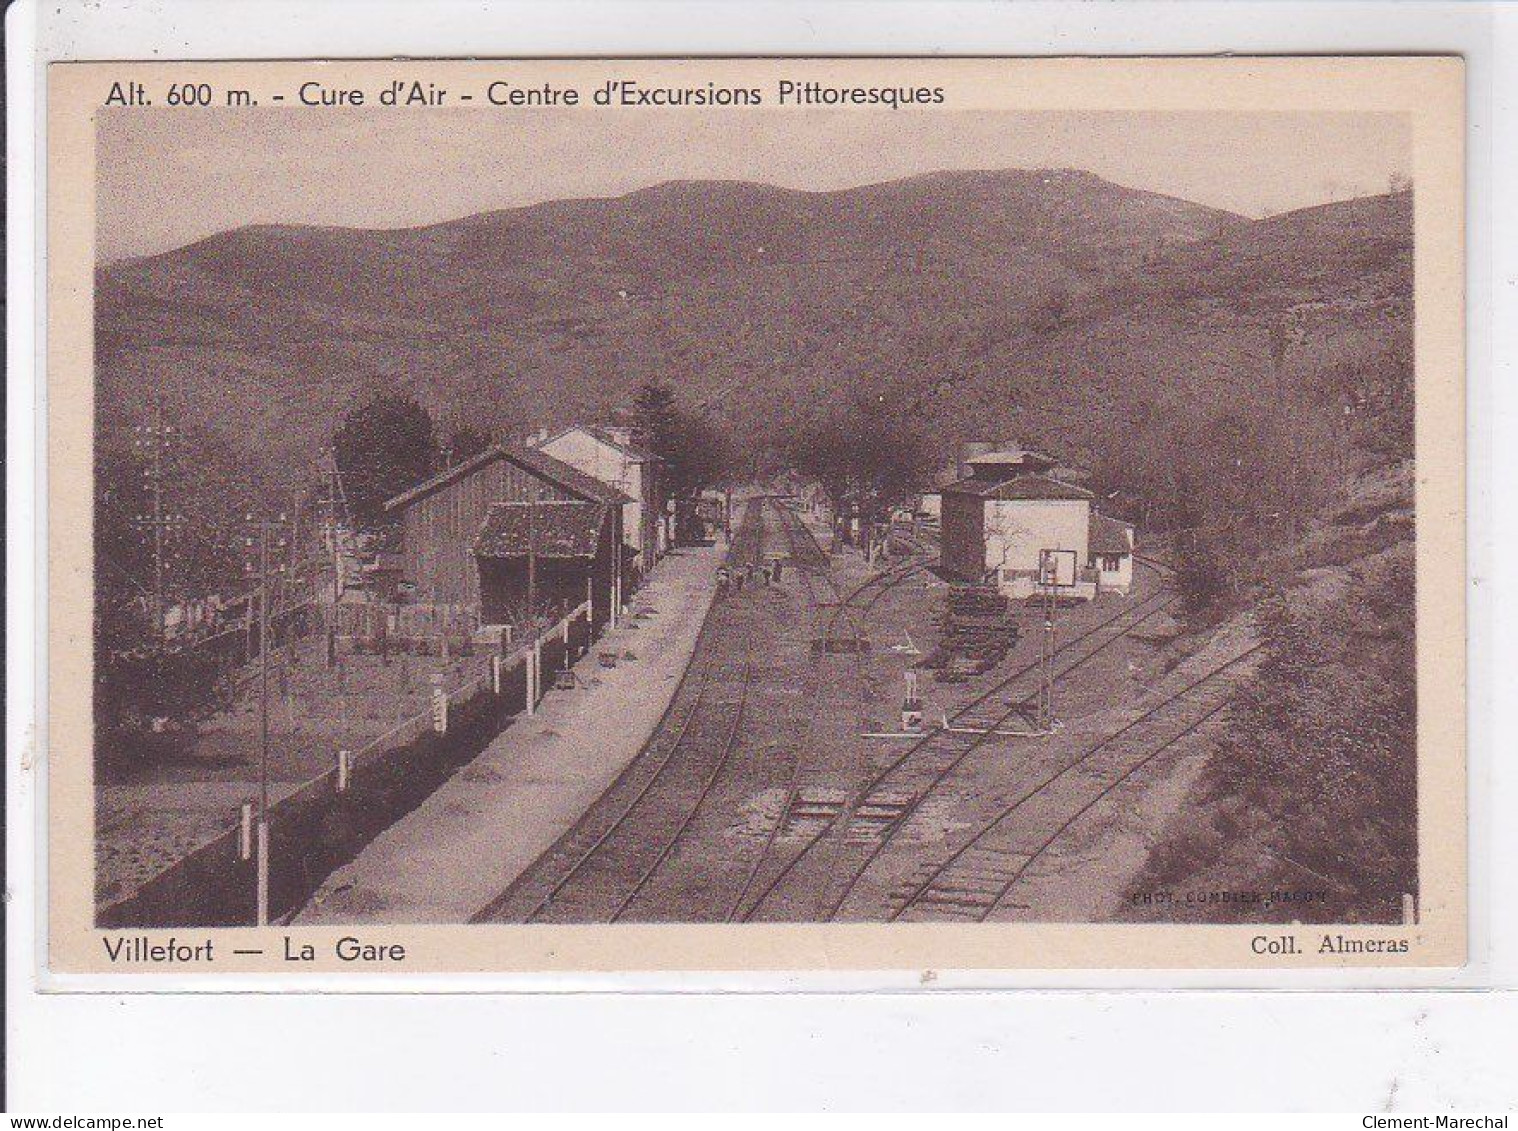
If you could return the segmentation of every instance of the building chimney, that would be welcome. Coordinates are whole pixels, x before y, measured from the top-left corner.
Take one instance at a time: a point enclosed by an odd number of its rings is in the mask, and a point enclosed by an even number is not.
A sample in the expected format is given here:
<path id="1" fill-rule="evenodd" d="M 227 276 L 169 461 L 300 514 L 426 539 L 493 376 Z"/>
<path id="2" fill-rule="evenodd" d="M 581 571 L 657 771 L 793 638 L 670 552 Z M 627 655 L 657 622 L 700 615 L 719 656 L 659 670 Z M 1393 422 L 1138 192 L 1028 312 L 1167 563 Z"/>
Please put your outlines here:
<path id="1" fill-rule="evenodd" d="M 974 457 L 998 450 L 999 445 L 993 441 L 962 441 L 959 446 L 959 474 L 962 478 L 971 476 L 972 472 L 969 462 Z"/>

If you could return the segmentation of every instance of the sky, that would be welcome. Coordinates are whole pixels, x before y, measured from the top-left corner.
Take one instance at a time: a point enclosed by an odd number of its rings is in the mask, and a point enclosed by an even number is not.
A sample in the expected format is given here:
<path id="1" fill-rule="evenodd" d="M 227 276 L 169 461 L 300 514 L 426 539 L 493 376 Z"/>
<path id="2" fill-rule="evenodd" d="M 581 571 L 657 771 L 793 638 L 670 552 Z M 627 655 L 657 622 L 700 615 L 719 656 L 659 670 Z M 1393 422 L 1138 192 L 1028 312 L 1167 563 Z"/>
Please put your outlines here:
<path id="1" fill-rule="evenodd" d="M 207 110 L 194 115 L 114 107 L 99 113 L 97 139 L 97 261 L 166 251 L 221 231 L 257 222 L 391 228 L 414 226 L 553 199 L 618 195 L 672 179 L 735 179 L 814 191 L 840 189 L 946 169 L 1059 167 L 1084 169 L 1122 185 L 1170 195 L 1254 217 L 1385 191 L 1392 176 L 1409 174 L 1408 136 L 1401 117 L 1360 113 L 1058 112 L 955 111 L 879 112 L 628 111 L 610 115 L 565 108 L 501 115 L 472 109 L 311 111 L 277 108 Z"/>

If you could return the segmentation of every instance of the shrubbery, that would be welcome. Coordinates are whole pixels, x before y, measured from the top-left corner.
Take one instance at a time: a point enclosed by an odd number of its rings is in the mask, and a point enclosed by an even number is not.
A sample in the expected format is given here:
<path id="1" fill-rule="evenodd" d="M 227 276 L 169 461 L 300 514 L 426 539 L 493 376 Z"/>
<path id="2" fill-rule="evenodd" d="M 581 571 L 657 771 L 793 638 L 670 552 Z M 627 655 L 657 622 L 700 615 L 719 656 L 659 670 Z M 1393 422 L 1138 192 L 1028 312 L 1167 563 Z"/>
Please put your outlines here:
<path id="1" fill-rule="evenodd" d="M 1278 594 L 1262 603 L 1258 617 L 1267 655 L 1254 679 L 1241 691 L 1217 762 L 1220 790 L 1268 816 L 1274 826 L 1266 845 L 1288 861 L 1335 882 L 1350 905 L 1393 914 L 1403 892 L 1417 892 L 1416 695 L 1413 562 L 1410 546 L 1360 569 L 1344 592 L 1314 599 L 1300 591 Z"/>
<path id="2" fill-rule="evenodd" d="M 195 723 L 218 704 L 219 673 L 214 656 L 201 649 L 146 649 L 134 652 L 97 656 L 95 687 L 95 712 L 98 755 L 105 765 L 130 765 L 178 753 L 193 736 Z"/>

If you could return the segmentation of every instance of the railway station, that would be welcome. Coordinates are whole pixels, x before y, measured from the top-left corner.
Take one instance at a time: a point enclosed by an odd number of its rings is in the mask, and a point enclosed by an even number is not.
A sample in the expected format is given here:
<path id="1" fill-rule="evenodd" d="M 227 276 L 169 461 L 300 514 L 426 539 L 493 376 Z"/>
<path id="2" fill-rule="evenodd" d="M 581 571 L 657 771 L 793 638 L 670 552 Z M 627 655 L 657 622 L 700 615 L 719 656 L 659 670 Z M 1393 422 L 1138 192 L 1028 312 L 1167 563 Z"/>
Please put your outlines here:
<path id="1" fill-rule="evenodd" d="M 979 445 L 940 488 L 938 522 L 909 507 L 902 522 L 845 530 L 825 491 L 796 473 L 717 495 L 704 544 L 678 547 L 664 541 L 660 509 L 633 478 L 626 439 L 584 428 L 533 440 L 524 451 L 508 446 L 395 502 L 404 511 L 451 490 L 478 503 L 441 508 L 478 531 L 447 551 L 437 540 L 465 530 L 408 518 L 406 560 L 437 579 L 464 577 L 487 622 L 504 606 L 498 593 L 518 591 L 534 511 L 539 594 L 569 602 L 584 584 L 608 593 L 603 632 L 529 721 L 507 728 L 478 760 L 326 882 L 299 921 L 338 922 L 346 917 L 515 923 L 1016 919 L 1022 892 L 1045 883 L 1066 835 L 1145 764 L 1180 756 L 1212 717 L 1251 653 L 1247 637 L 1177 661 L 1170 648 L 1182 630 L 1167 565 L 1137 552 L 1135 527 L 1094 510 L 1095 496 L 1052 456 L 1014 445 Z M 625 571 L 654 552 L 643 590 L 618 594 L 619 576 L 601 550 L 609 540 L 623 541 Z M 522 498 L 527 483 L 551 483 L 555 496 L 531 508 Z M 1055 812 L 1070 818 L 1047 844 L 1035 843 Z M 567 478 L 549 450 L 578 459 Z M 631 534 L 623 516 L 631 502 L 641 503 Z M 509 852 L 486 846 L 510 828 Z M 484 853 L 494 863 L 452 872 Z M 1083 887 L 1089 903 L 1115 891 Z M 1119 805 L 1104 820 L 1133 815 Z"/>
<path id="2" fill-rule="evenodd" d="M 358 651 L 326 679 L 343 693 L 361 670 L 383 715 L 391 649 L 426 657 L 433 730 L 445 737 L 455 697 L 519 703 L 447 770 L 397 760 L 392 781 L 429 773 L 362 844 L 281 913 L 297 923 L 467 922 L 502 923 L 933 921 L 1117 915 L 1134 821 L 1154 827 L 1173 817 L 1174 795 L 1144 784 L 1143 769 L 1158 763 L 1184 778 L 1256 645 L 1245 629 L 1189 636 L 1164 545 L 1108 512 L 1073 462 L 1012 440 L 962 442 L 934 473 L 925 466 L 873 496 L 854 479 L 792 467 L 679 492 L 679 469 L 616 425 L 574 424 L 490 444 L 383 502 L 397 535 L 355 569 L 363 588 L 334 588 L 334 642 Z M 367 723 L 371 750 L 417 723 Z M 401 660 L 402 711 L 416 702 L 411 660 Z M 274 630 L 297 634 L 302 622 L 283 613 Z"/>
<path id="3" fill-rule="evenodd" d="M 657 455 L 625 426 L 576 423 L 491 443 L 382 502 L 394 534 L 354 568 L 357 543 L 331 534 L 335 573 L 326 666 L 300 674 L 302 618 L 275 609 L 269 642 L 288 646 L 278 678 L 296 767 L 310 764 L 291 675 L 305 679 L 314 709 L 336 688 L 338 719 L 319 734 L 349 734 L 350 694 L 365 695 L 360 752 L 338 751 L 337 792 L 350 788 L 355 767 L 387 763 L 385 806 L 350 853 L 273 911 L 261 887 L 259 912 L 303 923 L 873 922 L 1114 917 L 1143 853 L 1133 851 L 1134 825 L 1155 829 L 1175 817 L 1176 793 L 1148 781 L 1145 768 L 1163 765 L 1162 784 L 1193 774 L 1222 708 L 1258 648 L 1249 629 L 1230 623 L 1195 634 L 1186 623 L 1166 543 L 1111 512 L 1075 460 L 1010 439 L 949 442 L 935 472 L 932 452 L 901 468 L 850 435 L 876 470 L 791 466 L 681 483 L 681 454 Z M 271 805 L 314 793 L 288 778 L 271 789 Z M 462 747 L 449 734 L 455 710 L 471 736 Z"/>

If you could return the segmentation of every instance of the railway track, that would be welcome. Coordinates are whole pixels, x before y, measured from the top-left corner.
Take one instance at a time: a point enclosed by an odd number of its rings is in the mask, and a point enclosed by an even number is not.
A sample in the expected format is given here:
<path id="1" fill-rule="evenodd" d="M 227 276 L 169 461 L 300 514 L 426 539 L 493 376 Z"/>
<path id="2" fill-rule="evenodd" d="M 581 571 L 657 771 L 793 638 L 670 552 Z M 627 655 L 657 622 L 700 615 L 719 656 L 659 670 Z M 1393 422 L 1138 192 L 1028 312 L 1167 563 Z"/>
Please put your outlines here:
<path id="1" fill-rule="evenodd" d="M 705 837 L 720 834 L 723 821 L 731 818 L 733 784 L 754 767 L 735 765 L 750 707 L 750 692 L 762 660 L 756 653 L 762 639 L 751 589 L 747 599 L 735 594 L 716 605 L 698 643 L 699 669 L 689 673 L 666 719 L 645 748 L 564 836 L 476 920 L 519 922 L 584 922 L 651 921 L 677 914 L 686 920 L 722 916 L 724 891 L 742 883 L 747 873 L 734 877 L 721 856 L 710 852 Z M 774 506 L 760 498 L 748 505 L 727 557 L 730 568 L 755 565 L 774 555 L 768 514 Z M 807 557 L 790 524 L 782 521 L 779 533 L 792 564 Z M 692 869 L 683 856 L 688 842 L 703 844 Z M 701 901 L 693 906 L 691 888 L 700 891 Z"/>
<path id="2" fill-rule="evenodd" d="M 788 764 L 775 756 L 787 741 L 772 742 L 766 754 L 748 732 L 756 680 L 771 697 L 780 641 L 763 630 L 782 607 L 755 587 L 739 598 L 719 602 L 701 631 L 697 657 L 660 728 L 648 744 L 574 826 L 476 920 L 515 922 L 746 921 L 775 917 L 832 918 L 839 916 L 893 839 L 971 754 L 1026 707 L 1029 678 L 1038 679 L 1036 663 L 997 678 L 953 714 L 954 729 L 924 736 L 857 787 L 819 796 L 829 767 L 810 763 L 808 740 L 826 649 L 809 649 L 804 678 L 790 690 L 795 733 Z M 827 556 L 797 515 L 758 498 L 746 508 L 729 554 L 729 566 L 756 564 L 775 556 L 777 538 L 811 612 L 812 636 L 830 640 L 846 616 L 861 636 L 865 619 L 881 600 L 928 565 L 916 557 L 844 591 L 830 575 Z M 1016 872 L 982 868 L 1018 823 L 1010 807 L 946 859 L 914 877 L 888 902 L 891 917 L 970 917 L 981 910 L 973 901 L 946 911 L 967 876 L 980 875 L 989 917 L 1041 849 Z M 1175 596 L 1162 591 L 1090 626 L 1057 648 L 1055 678 L 1062 679 L 1174 604 Z M 1159 753 L 1136 748 L 1139 734 L 1084 753 L 1085 770 L 1066 767 L 1044 791 L 1072 782 L 1111 791 Z M 782 787 L 783 803 L 756 819 L 751 802 Z"/>
<path id="3" fill-rule="evenodd" d="M 833 918 L 847 899 L 859 877 L 866 872 L 925 801 L 936 793 L 966 759 L 1015 719 L 1025 717 L 1031 686 L 1039 677 L 1037 662 L 1026 664 L 984 689 L 946 720 L 955 729 L 937 729 L 920 738 L 845 799 L 832 804 L 813 804 L 789 823 L 810 827 L 797 847 L 763 884 L 752 884 L 754 893 L 737 917 L 747 922 L 764 917 L 767 907 L 791 892 L 816 905 L 806 919 Z M 1056 682 L 1083 666 L 1143 624 L 1172 607 L 1179 598 L 1163 590 L 1086 629 L 1055 649 Z M 844 885 L 833 899 L 825 894 L 838 888 L 840 876 Z"/>
<path id="4" fill-rule="evenodd" d="M 704 658 L 685 677 L 654 737 L 572 827 L 497 899 L 472 918 L 477 922 L 609 922 L 623 916 L 669 855 L 724 766 L 742 722 L 752 664 L 750 634 L 734 630 L 740 607 L 731 602 L 716 606 L 700 630 L 694 655 Z M 755 560 L 762 542 L 762 515 L 758 507 L 746 510 L 728 554 L 728 562 Z M 651 821 L 656 835 L 648 835 L 642 825 Z M 737 694 L 721 691 L 737 684 Z M 723 647 L 736 639 L 740 647 Z"/>
<path id="5" fill-rule="evenodd" d="M 1083 817 L 1149 765 L 1224 711 L 1244 672 L 1243 664 L 1263 647 L 1254 644 L 1160 700 L 1114 732 L 1074 755 L 1019 793 L 948 856 L 915 875 L 890 895 L 890 921 L 941 920 L 947 918 L 983 922 L 996 912 L 1037 862 Z M 864 873 L 852 879 L 838 907 L 846 908 Z"/>
<path id="6" fill-rule="evenodd" d="M 839 619 L 846 614 L 853 617 L 857 630 L 856 637 L 864 637 L 864 617 L 873 610 L 882 599 L 910 578 L 926 570 L 930 564 L 926 556 L 915 556 L 906 562 L 874 575 L 846 593 L 839 592 L 838 587 L 829 579 L 837 596 L 836 604 L 823 634 L 824 640 L 834 640 Z"/>
<path id="7" fill-rule="evenodd" d="M 810 727 L 810 715 L 791 743 L 792 759 L 785 787 L 784 799 L 777 816 L 768 822 L 763 841 L 753 859 L 744 870 L 742 882 L 724 909 L 723 920 L 730 923 L 736 920 L 784 827 L 786 817 L 798 793 L 805 765 L 806 734 Z M 810 546 L 811 553 L 797 556 L 797 574 L 806 592 L 806 607 L 815 615 L 823 604 L 818 595 L 817 578 L 821 578 L 837 599 L 838 588 L 830 573 L 828 559 L 815 538 L 795 514 L 782 506 L 781 512 L 794 544 Z M 808 664 L 808 690 L 814 702 L 820 676 L 820 654 L 812 648 Z"/>
<path id="8" fill-rule="evenodd" d="M 1145 566 L 1156 572 L 1161 577 L 1168 578 L 1174 575 L 1175 571 L 1173 567 L 1166 562 L 1151 556 L 1133 553 L 1134 562 Z"/>
<path id="9" fill-rule="evenodd" d="M 854 620 L 856 640 L 864 635 L 864 618 L 895 588 L 927 567 L 926 556 L 916 556 L 904 563 L 874 575 L 845 592 L 826 568 L 828 557 L 799 518 L 784 508 L 782 512 L 794 538 L 812 546 L 825 568 L 819 571 L 801 570 L 809 607 L 819 611 L 831 604 L 831 612 L 817 640 L 823 647 L 813 649 L 810 665 L 811 683 L 819 682 L 822 659 L 829 651 L 840 619 L 846 614 Z M 769 824 L 762 846 L 749 866 L 743 884 L 726 910 L 726 922 L 740 921 L 753 889 L 786 829 L 805 808 L 805 799 L 822 788 L 816 783 L 827 776 L 817 767 L 807 766 L 808 734 L 803 733 L 792 743 L 793 755 L 790 774 L 780 811 Z M 820 577 L 832 595 L 831 602 L 820 600 L 815 579 Z M 862 664 L 862 653 L 856 648 L 851 652 L 856 669 Z"/>

